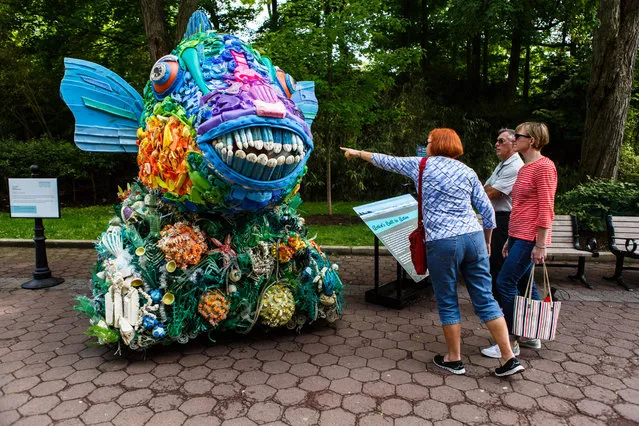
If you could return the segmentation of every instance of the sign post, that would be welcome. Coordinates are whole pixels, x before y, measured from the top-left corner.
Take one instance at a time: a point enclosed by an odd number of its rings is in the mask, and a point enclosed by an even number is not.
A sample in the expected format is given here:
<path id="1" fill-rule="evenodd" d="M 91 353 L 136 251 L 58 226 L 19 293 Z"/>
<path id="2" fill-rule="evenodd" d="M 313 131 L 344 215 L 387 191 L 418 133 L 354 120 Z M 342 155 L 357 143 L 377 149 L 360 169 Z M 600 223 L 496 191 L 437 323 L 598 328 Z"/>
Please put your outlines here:
<path id="1" fill-rule="evenodd" d="M 366 292 L 366 301 L 396 308 L 402 308 L 419 296 L 420 291 L 427 288 L 430 282 L 427 275 L 420 275 L 416 273 L 411 257 L 408 236 L 417 226 L 417 202 L 410 194 L 400 196 L 360 206 L 354 207 L 355 211 L 375 235 L 375 288 Z M 397 280 L 380 286 L 379 282 L 379 240 L 383 243 L 397 262 Z"/>
<path id="2" fill-rule="evenodd" d="M 12 218 L 35 218 L 34 234 L 36 267 L 33 273 L 33 279 L 22 284 L 23 289 L 42 289 L 55 286 L 64 282 L 64 279 L 53 277 L 48 265 L 45 242 L 46 238 L 44 232 L 43 218 L 60 218 L 57 188 L 57 179 L 38 178 L 38 165 L 32 165 L 30 169 L 32 173 L 30 179 L 9 179 L 10 212 Z"/>

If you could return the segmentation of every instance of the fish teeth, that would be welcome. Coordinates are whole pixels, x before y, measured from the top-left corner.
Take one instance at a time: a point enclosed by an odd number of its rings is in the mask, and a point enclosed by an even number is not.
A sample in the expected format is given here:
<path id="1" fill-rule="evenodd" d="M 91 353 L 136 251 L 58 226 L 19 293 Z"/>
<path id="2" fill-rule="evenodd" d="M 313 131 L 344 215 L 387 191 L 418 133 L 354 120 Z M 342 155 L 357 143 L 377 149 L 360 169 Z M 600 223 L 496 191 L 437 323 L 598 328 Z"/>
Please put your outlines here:
<path id="1" fill-rule="evenodd" d="M 266 166 L 264 169 L 263 176 L 262 174 L 261 180 L 266 181 L 271 180 L 277 164 L 277 160 L 273 158 L 269 159 L 268 160 Z"/>
<path id="2" fill-rule="evenodd" d="M 276 161 L 277 163 L 273 174 L 271 178 L 271 180 L 275 180 L 280 178 L 282 174 L 282 169 L 283 169 L 286 158 L 284 155 L 278 157 Z"/>
<path id="3" fill-rule="evenodd" d="M 254 146 L 253 138 L 253 134 L 252 129 L 245 129 L 245 134 L 246 140 L 243 140 L 243 144 L 245 149 L 246 149 L 250 146 Z"/>
<path id="4" fill-rule="evenodd" d="M 274 131 L 273 131 L 269 128 L 265 128 L 266 132 L 266 137 L 264 140 L 264 147 L 267 151 L 271 151 L 273 149 L 274 143 Z"/>
<path id="5" fill-rule="evenodd" d="M 250 132 L 252 136 L 248 141 L 248 143 L 249 147 L 253 147 L 255 146 L 255 142 L 262 139 L 261 137 L 261 133 L 258 128 L 249 128 Z"/>
<path id="6" fill-rule="evenodd" d="M 274 154 L 279 154 L 282 150 L 282 144 L 280 143 L 274 143 L 272 150 Z"/>
<path id="7" fill-rule="evenodd" d="M 253 153 L 249 153 L 246 157 L 246 160 L 242 168 L 241 173 L 245 176 L 250 177 L 257 160 L 257 155 Z"/>
<path id="8" fill-rule="evenodd" d="M 241 172 L 243 166 L 245 162 L 246 154 L 245 152 L 241 150 L 237 150 L 235 153 L 235 157 L 233 160 L 232 168 L 236 171 Z"/>
<path id="9" fill-rule="evenodd" d="M 238 149 L 243 149 L 243 145 L 241 137 L 239 132 L 235 131 L 236 132 L 232 132 L 233 136 L 233 138 Z"/>
<path id="10" fill-rule="evenodd" d="M 261 154 L 257 156 L 257 160 L 250 177 L 253 179 L 260 179 L 264 172 L 264 168 L 265 168 L 268 161 L 268 158 L 266 154 Z"/>

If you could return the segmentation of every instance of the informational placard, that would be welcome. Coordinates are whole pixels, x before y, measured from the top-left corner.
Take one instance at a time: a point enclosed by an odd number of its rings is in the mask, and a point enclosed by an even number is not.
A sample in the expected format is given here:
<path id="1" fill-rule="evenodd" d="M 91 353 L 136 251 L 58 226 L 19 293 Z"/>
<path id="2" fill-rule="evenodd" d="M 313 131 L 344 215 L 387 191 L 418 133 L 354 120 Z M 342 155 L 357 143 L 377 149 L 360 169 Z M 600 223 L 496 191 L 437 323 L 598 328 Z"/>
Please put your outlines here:
<path id="1" fill-rule="evenodd" d="M 354 210 L 379 239 L 415 282 L 421 282 L 427 275 L 418 275 L 415 270 L 411 258 L 409 239 L 409 234 L 417 227 L 418 203 L 412 196 L 408 194 L 356 207 Z"/>
<path id="2" fill-rule="evenodd" d="M 8 178 L 9 189 L 10 215 L 13 218 L 60 218 L 59 208 L 57 178 Z"/>

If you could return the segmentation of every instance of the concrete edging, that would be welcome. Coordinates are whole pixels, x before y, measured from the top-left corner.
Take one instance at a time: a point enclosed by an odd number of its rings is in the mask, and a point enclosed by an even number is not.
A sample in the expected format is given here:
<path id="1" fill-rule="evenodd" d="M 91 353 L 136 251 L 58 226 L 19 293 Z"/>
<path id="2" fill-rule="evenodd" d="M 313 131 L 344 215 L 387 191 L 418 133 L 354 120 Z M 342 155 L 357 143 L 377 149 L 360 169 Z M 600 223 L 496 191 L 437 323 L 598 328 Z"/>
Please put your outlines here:
<path id="1" fill-rule="evenodd" d="M 366 256 L 374 256 L 374 246 L 320 246 L 326 254 L 337 255 Z M 48 247 L 57 248 L 71 248 L 88 249 L 94 247 L 95 241 L 91 240 L 62 240 L 48 239 L 46 243 Z M 32 247 L 34 243 L 33 240 L 19 239 L 0 239 L 0 247 Z M 595 258 L 587 257 L 587 261 L 592 261 L 611 262 L 615 261 L 615 256 L 610 252 L 600 252 L 599 256 Z M 548 260 L 552 262 L 561 261 L 575 261 L 575 256 L 557 255 L 551 255 Z M 385 247 L 379 247 L 379 253 L 383 256 L 390 256 L 389 250 Z M 625 259 L 629 263 L 639 263 L 630 259 Z"/>

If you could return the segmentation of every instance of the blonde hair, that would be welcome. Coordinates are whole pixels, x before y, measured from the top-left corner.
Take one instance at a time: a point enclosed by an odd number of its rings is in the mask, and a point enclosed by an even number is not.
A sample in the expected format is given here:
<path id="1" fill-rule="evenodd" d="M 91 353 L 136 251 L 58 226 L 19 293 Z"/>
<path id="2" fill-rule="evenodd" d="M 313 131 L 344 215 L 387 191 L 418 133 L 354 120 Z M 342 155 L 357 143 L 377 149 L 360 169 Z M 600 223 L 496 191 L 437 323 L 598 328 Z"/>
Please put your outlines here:
<path id="1" fill-rule="evenodd" d="M 548 144 L 550 140 L 549 133 L 548 129 L 545 123 L 537 122 L 525 122 L 517 125 L 516 132 L 518 133 L 522 130 L 526 130 L 530 136 L 534 138 L 534 143 L 533 141 L 532 147 L 537 150 L 541 150 L 542 147 Z"/>

